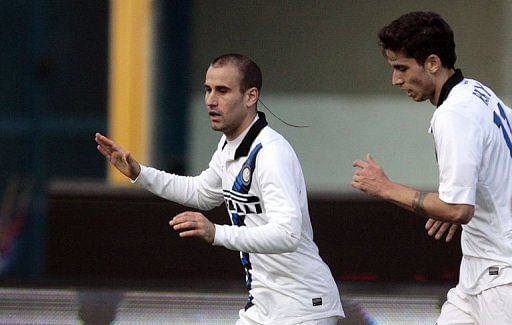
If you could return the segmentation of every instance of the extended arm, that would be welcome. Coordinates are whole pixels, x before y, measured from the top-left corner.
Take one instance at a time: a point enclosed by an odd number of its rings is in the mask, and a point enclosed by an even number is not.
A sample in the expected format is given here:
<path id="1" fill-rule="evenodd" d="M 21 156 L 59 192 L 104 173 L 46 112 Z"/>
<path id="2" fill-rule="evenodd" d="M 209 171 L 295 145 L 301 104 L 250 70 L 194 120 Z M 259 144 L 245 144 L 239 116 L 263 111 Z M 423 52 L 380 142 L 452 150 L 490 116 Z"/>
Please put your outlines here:
<path id="1" fill-rule="evenodd" d="M 466 204 L 453 204 L 447 203 L 441 200 L 437 192 L 422 192 L 391 181 L 373 159 L 369 153 L 365 160 L 357 160 L 353 164 L 356 169 L 352 181 L 353 187 L 373 196 L 382 198 L 406 209 L 417 213 L 425 217 L 429 217 L 439 221 L 457 224 L 467 224 L 471 219 L 474 212 L 474 206 Z"/>
<path id="2" fill-rule="evenodd" d="M 198 237 L 209 243 L 235 250 L 251 253 L 260 253 L 264 254 L 283 253 L 295 251 L 299 243 L 302 220 L 299 198 L 300 178 L 301 174 L 297 174 L 297 170 L 289 159 L 295 157 L 284 154 L 277 155 L 275 151 L 270 152 L 261 152 L 256 164 L 257 167 L 252 176 L 253 180 L 252 186 L 261 190 L 258 204 L 265 207 L 263 214 L 257 214 L 256 210 L 245 218 L 246 224 L 241 226 L 235 225 L 214 225 L 201 213 L 188 211 L 177 215 L 169 222 L 172 228 L 179 233 L 180 237 Z M 240 202 L 227 204 L 229 212 L 235 214 L 240 212 L 235 209 L 235 205 L 244 205 Z"/>
<path id="3" fill-rule="evenodd" d="M 96 133 L 95 138 L 98 151 L 115 167 L 123 174 L 146 189 L 159 196 L 177 203 L 205 210 L 211 209 L 223 202 L 222 191 L 220 187 L 220 179 L 212 167 L 204 171 L 200 176 L 194 177 L 181 176 L 168 173 L 153 168 L 140 165 L 130 154 L 112 140 L 100 133 Z"/>

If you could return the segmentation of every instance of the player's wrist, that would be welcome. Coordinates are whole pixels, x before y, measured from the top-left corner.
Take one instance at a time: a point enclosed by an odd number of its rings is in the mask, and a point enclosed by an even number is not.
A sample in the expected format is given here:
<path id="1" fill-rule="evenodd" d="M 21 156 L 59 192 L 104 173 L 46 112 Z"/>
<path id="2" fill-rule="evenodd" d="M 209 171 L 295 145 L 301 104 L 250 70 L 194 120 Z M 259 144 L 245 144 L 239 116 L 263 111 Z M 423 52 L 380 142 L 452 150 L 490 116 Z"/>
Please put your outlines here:
<path id="1" fill-rule="evenodd" d="M 137 163 L 135 166 L 133 166 L 130 177 L 133 180 L 131 181 L 135 181 L 139 176 L 141 172 L 141 168 L 140 164 Z"/>
<path id="2" fill-rule="evenodd" d="M 423 216 L 427 216 L 424 206 L 424 201 L 427 194 L 427 192 L 417 191 L 416 191 L 414 195 L 414 197 L 411 204 L 412 210 L 416 213 Z"/>
<path id="3" fill-rule="evenodd" d="M 392 201 L 397 201 L 398 193 L 400 193 L 400 188 L 394 183 L 390 181 L 389 181 L 387 185 L 386 183 L 380 193 L 380 197 L 385 200 Z"/>

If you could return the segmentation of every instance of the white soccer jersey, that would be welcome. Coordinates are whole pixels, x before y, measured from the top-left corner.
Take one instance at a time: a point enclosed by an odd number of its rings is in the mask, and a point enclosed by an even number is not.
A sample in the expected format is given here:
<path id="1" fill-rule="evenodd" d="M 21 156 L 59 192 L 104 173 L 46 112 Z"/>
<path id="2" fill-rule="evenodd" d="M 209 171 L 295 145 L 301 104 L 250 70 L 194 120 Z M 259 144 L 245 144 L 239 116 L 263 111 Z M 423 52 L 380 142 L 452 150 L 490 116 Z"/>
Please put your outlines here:
<path id="1" fill-rule="evenodd" d="M 240 312 L 254 321 L 263 324 L 291 324 L 334 316 L 344 316 L 337 286 L 328 267 L 321 259 L 316 245 L 313 240 L 313 233 L 308 210 L 306 188 L 300 164 L 290 144 L 279 134 L 267 126 L 263 113 L 259 112 L 259 116 L 249 129 L 232 142 L 222 137 L 207 169 L 195 177 L 177 176 L 143 166 L 136 182 L 157 195 L 184 205 L 208 210 L 225 203 L 233 225 L 215 225 L 215 238 L 213 244 L 240 251 L 242 264 L 246 271 L 246 282 L 249 293 L 248 305 Z"/>
<path id="2" fill-rule="evenodd" d="M 439 166 L 439 198 L 448 203 L 469 204 L 475 207 L 474 216 L 468 224 L 462 226 L 461 244 L 463 255 L 460 268 L 459 287 L 464 293 L 477 294 L 486 289 L 499 285 L 512 282 L 512 111 L 489 88 L 474 80 L 464 78 L 458 69 L 455 75 L 450 78 L 441 93 L 440 104 L 434 113 L 430 129 L 434 137 Z"/>

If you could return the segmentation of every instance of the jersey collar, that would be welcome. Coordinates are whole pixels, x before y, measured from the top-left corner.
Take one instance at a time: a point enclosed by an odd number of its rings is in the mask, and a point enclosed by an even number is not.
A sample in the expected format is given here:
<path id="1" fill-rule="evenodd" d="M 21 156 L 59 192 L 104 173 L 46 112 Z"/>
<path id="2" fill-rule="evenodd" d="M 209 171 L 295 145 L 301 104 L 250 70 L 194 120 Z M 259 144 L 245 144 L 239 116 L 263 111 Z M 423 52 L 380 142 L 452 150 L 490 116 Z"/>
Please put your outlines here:
<path id="1" fill-rule="evenodd" d="M 268 125 L 265 116 L 263 112 L 258 111 L 258 120 L 251 126 L 249 130 L 240 144 L 237 148 L 235 153 L 234 160 L 244 156 L 248 156 L 250 148 L 252 144 L 260 132 L 264 127 Z M 223 145 L 222 150 L 227 145 L 227 139 Z"/>
<path id="2" fill-rule="evenodd" d="M 460 69 L 455 69 L 455 73 L 445 82 L 441 90 L 437 106 L 438 108 L 444 102 L 452 88 L 464 79 L 464 77 Z"/>

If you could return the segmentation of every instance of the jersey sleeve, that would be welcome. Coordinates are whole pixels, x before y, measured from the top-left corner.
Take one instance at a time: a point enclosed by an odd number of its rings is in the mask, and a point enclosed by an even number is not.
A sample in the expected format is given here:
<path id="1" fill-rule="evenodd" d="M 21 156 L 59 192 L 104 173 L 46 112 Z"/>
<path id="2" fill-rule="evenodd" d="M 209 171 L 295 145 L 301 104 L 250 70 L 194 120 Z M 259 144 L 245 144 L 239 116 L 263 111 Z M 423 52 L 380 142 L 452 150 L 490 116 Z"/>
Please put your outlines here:
<path id="1" fill-rule="evenodd" d="M 439 167 L 439 196 L 441 200 L 447 203 L 475 205 L 476 186 L 482 158 L 483 146 L 483 137 L 481 134 L 482 130 L 475 122 L 456 112 L 452 111 L 443 111 L 436 115 L 435 119 L 432 126 L 432 132 L 434 137 Z"/>
<path id="2" fill-rule="evenodd" d="M 210 161 L 209 168 L 203 171 L 200 175 L 192 177 L 188 176 L 182 176 L 169 173 L 149 167 L 141 165 L 141 170 L 140 174 L 134 183 L 138 184 L 147 190 L 165 199 L 190 207 L 197 208 L 203 210 L 209 210 L 223 203 L 222 180 L 219 173 L 219 168 L 217 162 L 217 152 Z"/>
<path id="3" fill-rule="evenodd" d="M 281 145 L 272 145 L 262 149 L 257 159 L 255 171 L 256 183 L 260 190 L 267 222 L 257 226 L 240 226 L 216 225 L 214 245 L 219 245 L 233 250 L 237 250 L 249 253 L 262 253 L 266 254 L 292 252 L 296 250 L 300 239 L 302 223 L 302 216 L 299 202 L 301 186 L 303 178 L 297 158 L 291 147 L 283 139 Z M 254 219 L 260 217 L 256 215 Z"/>

